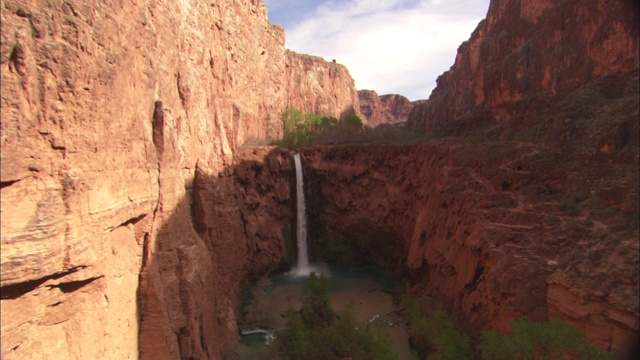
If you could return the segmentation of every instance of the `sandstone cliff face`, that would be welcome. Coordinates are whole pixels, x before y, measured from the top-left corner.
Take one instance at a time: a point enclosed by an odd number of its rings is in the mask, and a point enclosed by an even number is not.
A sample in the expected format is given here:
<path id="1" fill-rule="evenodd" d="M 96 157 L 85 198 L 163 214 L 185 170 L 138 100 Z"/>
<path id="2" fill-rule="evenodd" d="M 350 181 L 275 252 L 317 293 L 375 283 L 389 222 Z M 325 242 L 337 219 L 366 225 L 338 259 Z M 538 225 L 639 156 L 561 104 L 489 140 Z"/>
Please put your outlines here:
<path id="1" fill-rule="evenodd" d="M 61 2 L 3 0 L 0 58 L 2 81 L 1 192 L 2 290 L 2 350 L 8 358 L 135 358 L 139 355 L 167 358 L 217 358 L 228 343 L 215 341 L 235 335 L 234 310 L 241 282 L 249 272 L 282 261 L 282 234 L 263 225 L 282 222 L 282 211 L 276 209 L 269 220 L 248 215 L 233 197 L 214 196 L 219 213 L 209 215 L 201 203 L 196 231 L 190 201 L 197 167 L 211 179 L 230 177 L 229 169 L 241 162 L 234 156 L 244 143 L 278 137 L 282 131 L 280 115 L 285 108 L 314 98 L 319 111 L 334 115 L 358 105 L 352 78 L 336 65 L 314 60 L 314 66 L 302 68 L 284 48 L 283 28 L 269 24 L 263 1 L 175 1 L 99 2 L 78 0 Z M 251 183 L 260 189 L 246 190 L 243 198 L 255 207 L 263 204 L 253 198 L 274 192 L 278 203 L 287 201 L 282 187 Z M 269 159 L 269 171 L 285 171 L 288 164 Z M 333 93 L 353 93 L 353 105 L 346 99 L 336 100 Z M 292 73 L 313 81 L 313 89 L 305 86 Z M 233 243 L 234 254 L 220 244 Z M 233 192 L 236 185 L 219 185 Z M 214 227 L 207 219 L 220 220 Z M 222 231 L 225 223 L 232 231 Z"/>
<path id="2" fill-rule="evenodd" d="M 410 101 L 405 96 L 394 94 L 390 94 L 379 96 L 375 91 L 369 90 L 359 90 L 358 94 L 361 114 L 370 126 L 376 126 L 383 123 L 388 123 L 405 122 L 409 114 L 415 103 Z"/>
<path id="3" fill-rule="evenodd" d="M 464 135 L 467 140 L 496 139 L 518 139 L 530 144 L 540 144 L 558 155 L 549 158 L 541 151 L 518 167 L 534 172 L 531 178 L 552 176 L 556 180 L 546 179 L 543 187 L 519 189 L 529 197 L 530 224 L 509 224 L 513 216 L 500 215 L 498 230 L 505 228 L 524 233 L 504 237 L 499 233 L 494 237 L 507 240 L 500 248 L 516 255 L 511 265 L 495 278 L 503 277 L 500 283 L 488 285 L 491 291 L 498 290 L 503 295 L 484 297 L 492 302 L 544 304 L 546 317 L 558 317 L 585 330 L 589 343 L 616 352 L 621 358 L 636 358 L 638 351 L 638 299 L 637 260 L 638 216 L 636 208 L 638 188 L 636 177 L 638 162 L 638 7 L 634 2 L 523 1 L 492 1 L 486 19 L 480 23 L 469 40 L 459 47 L 456 61 L 450 70 L 438 78 L 437 86 L 426 103 L 414 107 L 408 119 L 409 126 L 442 135 Z M 508 294 L 510 288 L 519 288 L 518 282 L 533 280 L 540 286 L 530 299 L 519 299 L 520 292 Z M 560 223 L 554 222 L 550 206 L 541 204 L 545 198 L 559 202 L 566 217 Z M 533 242 L 558 252 L 554 258 L 536 265 L 526 260 L 546 253 Z M 461 312 L 469 314 L 483 302 L 476 298 Z M 546 229 L 530 242 L 511 244 L 514 239 L 525 238 Z M 524 268 L 535 269 L 536 274 L 514 275 Z M 535 312 L 520 310 L 512 311 L 513 315 L 527 314 L 535 319 Z M 512 182 L 506 182 L 507 190 L 518 194 Z M 467 246 L 474 244 L 474 232 L 470 231 Z M 482 280 L 488 268 L 485 264 L 478 276 Z M 521 197 L 515 196 L 519 210 L 523 203 Z M 537 166 L 536 161 L 544 161 L 545 166 Z M 478 284 L 478 292 L 488 292 Z M 454 267 L 456 273 L 469 274 Z M 565 230 L 556 228 L 564 222 Z M 502 171 L 512 167 L 502 165 Z M 497 322 L 494 327 L 505 327 Z"/>
<path id="4" fill-rule="evenodd" d="M 345 66 L 334 62 L 327 62 L 321 57 L 300 54 L 290 51 L 286 51 L 286 74 L 288 89 L 287 108 L 294 108 L 306 113 L 310 112 L 322 115 L 340 118 L 352 113 L 360 115 L 359 99 L 354 82 Z"/>
<path id="5" fill-rule="evenodd" d="M 492 1 L 486 19 L 479 24 L 469 40 L 459 47 L 455 63 L 451 69 L 438 78 L 437 85 L 426 104 L 415 107 L 409 117 L 410 126 L 432 132 L 456 133 L 489 123 L 502 123 L 514 128 L 532 124 L 532 118 L 538 120 L 537 114 L 550 104 L 558 103 L 563 97 L 592 80 L 608 75 L 624 73 L 638 68 L 638 6 L 631 1 L 612 2 L 604 0 L 586 2 L 578 1 L 502 1 Z"/>
<path id="6" fill-rule="evenodd" d="M 558 317 L 585 331 L 588 343 L 617 353 L 622 358 L 631 358 L 638 345 L 638 244 L 637 209 L 626 208 L 637 204 L 637 188 L 628 198 L 615 200 L 599 190 L 609 184 L 630 190 L 638 180 L 637 164 L 615 175 L 611 172 L 626 155 L 614 152 L 595 154 L 587 158 L 560 152 L 532 143 L 505 142 L 492 144 L 444 143 L 412 145 L 312 147 L 302 150 L 308 175 L 306 181 L 308 202 L 319 204 L 309 218 L 321 220 L 315 226 L 316 248 L 327 242 L 343 241 L 368 255 L 378 264 L 408 275 L 418 293 L 446 300 L 466 330 L 478 331 L 489 327 L 508 332 L 510 320 L 523 315 L 537 322 Z M 590 164 L 587 169 L 581 169 L 585 158 Z"/>

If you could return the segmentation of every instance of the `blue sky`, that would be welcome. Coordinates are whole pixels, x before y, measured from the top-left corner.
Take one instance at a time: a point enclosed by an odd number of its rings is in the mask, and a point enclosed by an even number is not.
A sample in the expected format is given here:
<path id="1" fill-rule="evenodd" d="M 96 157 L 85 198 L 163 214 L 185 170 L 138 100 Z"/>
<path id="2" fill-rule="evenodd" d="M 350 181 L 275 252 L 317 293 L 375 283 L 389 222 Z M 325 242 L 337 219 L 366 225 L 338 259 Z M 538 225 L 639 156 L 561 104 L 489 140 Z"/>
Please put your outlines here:
<path id="1" fill-rule="evenodd" d="M 489 0 L 265 0 L 271 22 L 284 26 L 286 34 L 286 47 L 297 52 L 321 56 L 329 61 L 333 59 L 347 66 L 356 83 L 356 88 L 376 90 L 379 94 L 397 93 L 406 96 L 411 100 L 426 99 L 434 88 L 436 78 L 454 63 L 457 48 L 464 41 L 468 39 L 480 20 L 484 18 L 488 8 Z"/>

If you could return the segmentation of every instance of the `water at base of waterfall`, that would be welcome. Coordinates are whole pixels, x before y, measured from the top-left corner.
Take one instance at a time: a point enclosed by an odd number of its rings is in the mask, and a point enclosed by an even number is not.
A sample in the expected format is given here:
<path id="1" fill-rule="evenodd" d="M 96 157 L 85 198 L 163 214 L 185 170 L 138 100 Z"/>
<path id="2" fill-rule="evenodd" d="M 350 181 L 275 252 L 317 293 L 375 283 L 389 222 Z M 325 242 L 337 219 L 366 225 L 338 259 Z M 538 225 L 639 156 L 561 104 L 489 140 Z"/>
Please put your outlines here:
<path id="1" fill-rule="evenodd" d="M 308 277 L 313 273 L 317 275 L 323 275 L 327 277 L 331 275 L 330 271 L 328 267 L 322 264 L 316 264 L 314 265 L 310 265 L 303 267 L 299 267 L 297 266 L 288 273 L 288 275 L 295 278 Z"/>
<path id="2" fill-rule="evenodd" d="M 393 341 L 393 346 L 400 360 L 414 359 L 408 339 L 408 334 L 397 315 L 400 309 L 392 294 L 401 294 L 403 287 L 403 280 L 392 274 L 374 267 L 355 264 L 326 264 L 326 269 L 331 271 L 332 277 L 327 281 L 331 305 L 337 314 L 342 314 L 347 307 L 354 306 L 355 321 L 361 326 L 380 321 Z M 248 289 L 241 308 L 242 322 L 238 324 L 239 328 L 248 330 L 263 329 L 268 331 L 257 331 L 253 334 L 241 336 L 236 352 L 241 360 L 256 359 L 260 357 L 259 353 L 268 347 L 264 333 L 271 332 L 276 338 L 286 334 L 288 311 L 299 311 L 303 302 L 305 277 L 295 277 L 290 273 L 268 278 L 263 278 Z"/>

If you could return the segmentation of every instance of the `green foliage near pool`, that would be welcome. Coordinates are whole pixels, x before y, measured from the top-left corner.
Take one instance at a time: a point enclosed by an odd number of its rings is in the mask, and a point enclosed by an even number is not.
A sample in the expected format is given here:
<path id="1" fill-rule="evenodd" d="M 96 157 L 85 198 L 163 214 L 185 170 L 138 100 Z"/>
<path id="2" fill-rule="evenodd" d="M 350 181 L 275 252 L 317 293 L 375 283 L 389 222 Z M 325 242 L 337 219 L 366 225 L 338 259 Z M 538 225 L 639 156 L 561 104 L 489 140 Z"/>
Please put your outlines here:
<path id="1" fill-rule="evenodd" d="M 482 354 L 482 359 L 492 359 L 496 360 L 505 359 L 520 359 L 524 360 L 538 358 L 562 358 L 569 353 L 577 359 L 603 360 L 616 359 L 614 354 L 585 344 L 585 335 L 574 326 L 568 324 L 559 319 L 555 319 L 549 322 L 530 322 L 524 316 L 511 322 L 512 331 L 509 336 L 495 331 L 482 331 L 480 346 Z"/>
<path id="2" fill-rule="evenodd" d="M 354 360 L 378 360 L 397 359 L 397 355 L 392 351 L 392 341 L 378 323 L 367 325 L 358 324 L 355 319 L 353 307 L 348 307 L 341 315 L 336 315 L 330 304 L 327 278 L 313 274 L 304 285 L 303 305 L 300 312 L 288 311 L 288 331 L 279 333 L 275 343 L 259 357 L 263 360 L 287 359 L 294 360 L 310 359 L 323 360 L 332 360 L 344 358 L 350 358 Z"/>

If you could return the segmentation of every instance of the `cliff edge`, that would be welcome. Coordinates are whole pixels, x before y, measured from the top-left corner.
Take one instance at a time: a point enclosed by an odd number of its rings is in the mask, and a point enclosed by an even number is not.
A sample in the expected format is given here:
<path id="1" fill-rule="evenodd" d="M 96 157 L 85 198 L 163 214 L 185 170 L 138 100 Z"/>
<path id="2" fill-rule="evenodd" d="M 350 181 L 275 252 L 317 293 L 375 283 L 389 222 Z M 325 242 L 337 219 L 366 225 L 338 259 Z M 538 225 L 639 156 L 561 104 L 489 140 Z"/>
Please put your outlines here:
<path id="1" fill-rule="evenodd" d="M 191 213 L 197 168 L 201 173 L 199 189 L 208 189 L 209 183 L 245 162 L 236 155 L 243 144 L 264 142 L 282 136 L 281 112 L 287 108 L 315 104 L 313 111 L 334 117 L 358 107 L 358 99 L 349 72 L 342 66 L 286 51 L 283 28 L 269 23 L 263 1 L 170 1 L 104 2 L 77 0 L 59 2 L 2 0 L 0 58 L 2 109 L 1 136 L 2 352 L 9 358 L 169 358 L 216 358 L 235 340 L 235 309 L 248 274 L 281 261 L 284 253 L 283 236 L 265 230 L 264 223 L 284 222 L 280 209 L 263 218 L 234 218 L 230 221 L 238 233 L 222 232 L 211 245 L 202 219 L 198 229 Z M 218 195 L 218 208 L 229 208 L 228 217 L 239 214 L 234 198 Z M 215 250 L 217 245 L 234 240 L 240 247 L 233 253 Z M 256 247 L 256 232 L 274 241 L 273 248 Z M 288 203 L 287 183 L 274 201 Z M 285 171 L 288 164 L 275 162 L 270 171 Z M 248 164 L 263 163 L 267 151 Z M 262 252 L 253 260 L 246 260 L 252 252 Z M 225 187 L 236 192 L 232 180 Z M 222 212 L 214 217 L 228 219 Z M 250 199 L 253 190 L 244 191 Z"/>
<path id="2" fill-rule="evenodd" d="M 606 76 L 623 74 L 638 68 L 639 11 L 637 4 L 631 1 L 563 1 L 497 0 L 491 2 L 486 19 L 479 24 L 469 40 L 460 45 L 454 65 L 437 79 L 437 85 L 426 103 L 415 107 L 409 116 L 409 126 L 433 133 L 456 134 L 490 124 L 501 124 L 513 129 L 531 126 L 539 122 L 544 108 L 557 104 L 565 97 L 589 82 Z"/>

